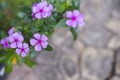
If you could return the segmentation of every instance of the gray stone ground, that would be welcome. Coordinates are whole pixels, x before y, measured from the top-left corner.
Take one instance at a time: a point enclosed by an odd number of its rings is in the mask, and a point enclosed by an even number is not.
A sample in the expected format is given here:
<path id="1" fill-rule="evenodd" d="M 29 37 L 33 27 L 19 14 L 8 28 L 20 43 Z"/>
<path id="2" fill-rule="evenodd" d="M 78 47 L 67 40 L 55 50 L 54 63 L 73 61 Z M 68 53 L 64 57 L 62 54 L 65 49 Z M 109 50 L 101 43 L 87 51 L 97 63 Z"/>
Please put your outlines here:
<path id="1" fill-rule="evenodd" d="M 7 80 L 120 80 L 120 0 L 81 0 L 81 12 L 85 13 L 85 18 L 86 24 L 84 28 L 79 28 L 79 35 L 78 39 L 74 42 L 72 38 L 71 34 L 68 29 L 65 29 L 57 28 L 55 33 L 52 37 L 50 41 L 54 48 L 55 48 L 54 51 L 50 52 L 41 52 L 35 59 L 37 63 L 37 65 L 35 69 L 31 69 L 24 65 L 24 66 L 20 68 L 16 66 L 14 67 L 14 71 L 9 75 Z"/>

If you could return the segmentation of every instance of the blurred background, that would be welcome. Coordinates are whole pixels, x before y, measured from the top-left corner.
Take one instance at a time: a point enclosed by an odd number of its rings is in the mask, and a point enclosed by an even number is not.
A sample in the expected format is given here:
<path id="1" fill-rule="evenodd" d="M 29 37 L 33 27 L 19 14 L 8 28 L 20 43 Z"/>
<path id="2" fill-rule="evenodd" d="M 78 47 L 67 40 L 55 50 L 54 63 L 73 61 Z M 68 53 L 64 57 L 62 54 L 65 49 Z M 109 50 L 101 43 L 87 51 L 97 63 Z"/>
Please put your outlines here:
<path id="1" fill-rule="evenodd" d="M 19 67 L 15 64 L 14 69 L 12 73 L 11 73 L 7 76 L 7 80 L 120 80 L 120 0 L 81 0 L 81 12 L 85 14 L 85 19 L 86 23 L 84 27 L 82 28 L 79 27 L 79 35 L 78 39 L 74 42 L 72 39 L 72 35 L 69 31 L 68 29 L 58 28 L 55 29 L 55 32 L 51 38 L 50 41 L 54 48 L 54 51 L 50 52 L 46 52 L 44 51 L 39 54 L 35 59 L 37 63 L 37 67 L 33 69 L 29 68 L 25 65 L 21 66 L 23 67 Z M 27 1 L 29 2 L 30 1 L 26 0 Z"/>

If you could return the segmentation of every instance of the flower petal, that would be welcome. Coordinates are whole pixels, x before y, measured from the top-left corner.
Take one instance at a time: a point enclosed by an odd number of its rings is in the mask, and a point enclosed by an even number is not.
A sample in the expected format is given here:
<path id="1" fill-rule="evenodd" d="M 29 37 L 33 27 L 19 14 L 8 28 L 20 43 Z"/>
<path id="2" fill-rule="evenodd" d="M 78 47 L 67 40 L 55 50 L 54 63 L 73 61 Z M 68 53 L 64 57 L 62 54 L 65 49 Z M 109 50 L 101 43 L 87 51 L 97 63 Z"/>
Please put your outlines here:
<path id="1" fill-rule="evenodd" d="M 68 26 L 72 26 L 72 20 L 67 20 L 66 23 Z"/>
<path id="2" fill-rule="evenodd" d="M 38 8 L 41 9 L 44 7 L 43 3 L 39 2 L 37 5 Z"/>
<path id="3" fill-rule="evenodd" d="M 37 40 L 35 39 L 31 39 L 30 42 L 30 43 L 33 47 L 36 43 L 37 45 Z"/>
<path id="4" fill-rule="evenodd" d="M 30 48 L 26 48 L 25 51 L 27 53 L 31 52 L 30 51 Z"/>
<path id="5" fill-rule="evenodd" d="M 48 16 L 48 13 L 46 12 L 47 13 L 42 13 L 42 17 L 45 18 L 49 17 Z"/>
<path id="6" fill-rule="evenodd" d="M 74 28 L 78 27 L 77 26 L 77 22 L 75 21 L 73 21 L 72 26 Z"/>
<path id="7" fill-rule="evenodd" d="M 78 22 L 80 22 L 84 21 L 84 15 L 82 14 L 80 14 L 77 19 Z"/>
<path id="8" fill-rule="evenodd" d="M 53 5 L 51 4 L 47 7 L 49 7 L 49 10 L 53 10 Z"/>
<path id="9" fill-rule="evenodd" d="M 47 13 L 47 17 L 50 17 L 52 13 L 53 12 L 49 11 Z"/>
<path id="10" fill-rule="evenodd" d="M 46 48 L 48 46 L 48 42 L 42 42 L 41 44 L 43 48 Z"/>
<path id="11" fill-rule="evenodd" d="M 21 53 L 21 50 L 20 49 L 16 49 L 16 53 L 19 54 Z"/>
<path id="12" fill-rule="evenodd" d="M 39 9 L 35 4 L 32 8 L 32 12 L 35 13 L 36 13 L 40 10 Z"/>
<path id="13" fill-rule="evenodd" d="M 19 35 L 19 41 L 23 41 L 24 39 L 25 38 L 21 35 Z"/>
<path id="14" fill-rule="evenodd" d="M 23 43 L 23 48 L 28 48 L 29 45 L 27 43 Z"/>
<path id="15" fill-rule="evenodd" d="M 40 36 L 42 36 L 38 33 L 37 33 L 33 35 L 36 39 L 40 39 Z"/>
<path id="16" fill-rule="evenodd" d="M 5 40 L 3 38 L 1 41 L 0 39 L 0 44 L 4 44 L 5 42 Z"/>
<path id="17" fill-rule="evenodd" d="M 73 15 L 71 11 L 67 11 L 66 14 L 67 19 L 68 18 L 72 18 Z"/>
<path id="18" fill-rule="evenodd" d="M 80 13 L 78 10 L 74 10 L 73 12 L 73 16 L 77 17 L 78 15 L 79 17 Z"/>
<path id="19" fill-rule="evenodd" d="M 83 21 L 78 23 L 80 27 L 83 27 L 85 24 L 85 22 Z"/>
<path id="20" fill-rule="evenodd" d="M 41 51 L 42 49 L 40 45 L 38 44 L 34 47 L 35 51 Z"/>
<path id="21" fill-rule="evenodd" d="M 14 33 L 11 35 L 15 38 L 18 38 L 20 34 L 17 32 L 15 33 Z"/>
<path id="22" fill-rule="evenodd" d="M 47 7 L 44 7 L 44 11 L 46 11 L 46 12 L 50 10 L 49 7 L 45 6 Z"/>
<path id="23" fill-rule="evenodd" d="M 17 46 L 15 42 L 14 42 L 13 43 L 12 42 L 10 46 L 12 47 L 10 48 L 17 48 Z"/>
<path id="24" fill-rule="evenodd" d="M 9 36 L 9 41 L 10 43 L 14 42 L 14 38 L 11 36 Z"/>
<path id="25" fill-rule="evenodd" d="M 45 6 L 47 6 L 48 2 L 47 4 L 47 1 L 42 1 L 42 5 Z"/>
<path id="26" fill-rule="evenodd" d="M 35 16 L 35 18 L 40 19 L 41 19 L 41 13 L 36 13 Z"/>
<path id="27" fill-rule="evenodd" d="M 41 38 L 42 41 L 47 41 L 48 39 L 49 38 L 45 35 L 42 35 Z"/>
<path id="28" fill-rule="evenodd" d="M 9 35 L 12 35 L 14 32 L 15 28 L 13 26 L 8 32 Z"/>
<path id="29" fill-rule="evenodd" d="M 22 52 L 21 55 L 22 57 L 26 57 L 28 55 L 24 52 Z"/>
<path id="30" fill-rule="evenodd" d="M 18 42 L 17 45 L 18 48 L 22 48 L 22 42 Z"/>

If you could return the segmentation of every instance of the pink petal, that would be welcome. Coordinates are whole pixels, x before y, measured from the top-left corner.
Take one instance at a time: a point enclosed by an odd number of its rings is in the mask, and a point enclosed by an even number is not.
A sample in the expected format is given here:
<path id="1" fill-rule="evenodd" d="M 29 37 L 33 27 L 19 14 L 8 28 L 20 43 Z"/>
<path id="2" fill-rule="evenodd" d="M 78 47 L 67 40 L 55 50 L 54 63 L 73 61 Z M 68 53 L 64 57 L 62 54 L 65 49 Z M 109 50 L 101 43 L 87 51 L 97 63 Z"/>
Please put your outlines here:
<path id="1" fill-rule="evenodd" d="M 77 16 L 76 17 L 80 15 L 80 12 L 78 10 L 74 10 L 73 12 L 73 16 Z"/>
<path id="2" fill-rule="evenodd" d="M 0 42 L 2 44 L 4 44 L 5 40 L 3 38 Z"/>
<path id="3" fill-rule="evenodd" d="M 13 26 L 8 32 L 9 35 L 13 34 L 15 29 Z"/>
<path id="4" fill-rule="evenodd" d="M 74 28 L 78 27 L 77 26 L 77 22 L 75 21 L 73 21 L 72 26 Z"/>
<path id="5" fill-rule="evenodd" d="M 47 1 L 42 1 L 43 6 L 47 6 L 48 2 L 47 4 Z"/>
<path id="6" fill-rule="evenodd" d="M 5 40 L 8 41 L 9 41 L 9 37 L 6 37 Z"/>
<path id="7" fill-rule="evenodd" d="M 28 55 L 24 52 L 22 52 L 21 55 L 22 57 L 26 57 Z"/>
<path id="8" fill-rule="evenodd" d="M 35 39 L 31 39 L 30 42 L 30 43 L 33 47 L 36 43 L 37 45 L 37 40 Z"/>
<path id="9" fill-rule="evenodd" d="M 36 13 L 40 10 L 39 9 L 37 6 L 33 6 L 32 8 L 32 12 L 35 13 Z"/>
<path id="10" fill-rule="evenodd" d="M 46 12 L 47 13 L 42 13 L 42 17 L 45 18 L 49 17 L 48 16 L 48 13 Z"/>
<path id="11" fill-rule="evenodd" d="M 20 49 L 16 49 L 16 53 L 19 54 L 21 53 L 21 50 Z"/>
<path id="12" fill-rule="evenodd" d="M 21 35 L 19 35 L 19 41 L 23 41 L 24 39 L 25 38 Z"/>
<path id="13" fill-rule="evenodd" d="M 28 49 L 27 47 L 25 50 L 26 53 L 29 53 L 30 51 L 29 47 Z"/>
<path id="14" fill-rule="evenodd" d="M 47 13 L 47 17 L 50 17 L 52 13 L 53 12 L 49 11 Z"/>
<path id="15" fill-rule="evenodd" d="M 72 20 L 67 20 L 66 23 L 68 26 L 72 26 Z"/>
<path id="16" fill-rule="evenodd" d="M 35 51 L 41 51 L 42 49 L 40 45 L 38 44 L 34 47 Z"/>
<path id="17" fill-rule="evenodd" d="M 22 48 L 22 42 L 19 42 L 17 45 L 18 48 Z"/>
<path id="18" fill-rule="evenodd" d="M 37 6 L 40 10 L 41 9 L 45 6 L 40 2 L 37 4 Z"/>
<path id="19" fill-rule="evenodd" d="M 66 14 L 67 19 L 68 18 L 72 18 L 73 15 L 71 11 L 67 11 Z"/>
<path id="20" fill-rule="evenodd" d="M 46 48 L 48 46 L 48 42 L 42 42 L 41 44 L 43 48 Z"/>
<path id="21" fill-rule="evenodd" d="M 85 24 L 85 22 L 83 21 L 78 23 L 80 27 L 83 27 Z"/>
<path id="22" fill-rule="evenodd" d="M 23 48 L 28 48 L 29 45 L 27 43 L 23 43 Z"/>
<path id="23" fill-rule="evenodd" d="M 40 19 L 41 19 L 41 13 L 36 13 L 35 16 L 35 18 Z"/>
<path id="24" fill-rule="evenodd" d="M 42 35 L 41 38 L 42 41 L 47 41 L 48 39 L 49 38 L 45 35 Z"/>
<path id="25" fill-rule="evenodd" d="M 9 42 L 13 42 L 14 40 L 15 39 L 11 36 L 9 36 Z"/>
<path id="26" fill-rule="evenodd" d="M 49 7 L 45 6 L 47 7 L 44 7 L 44 11 L 46 11 L 46 12 L 50 10 Z"/>
<path id="27" fill-rule="evenodd" d="M 51 4 L 47 7 L 49 7 L 49 10 L 53 10 L 53 5 Z"/>
<path id="28" fill-rule="evenodd" d="M 14 33 L 11 35 L 15 38 L 18 38 L 20 34 L 17 32 L 15 33 Z"/>
<path id="29" fill-rule="evenodd" d="M 36 39 L 40 39 L 40 36 L 42 36 L 38 33 L 37 33 L 33 35 Z"/>
<path id="30" fill-rule="evenodd" d="M 12 47 L 10 48 L 17 48 L 17 46 L 15 42 L 14 42 L 13 43 L 12 42 L 10 46 Z"/>

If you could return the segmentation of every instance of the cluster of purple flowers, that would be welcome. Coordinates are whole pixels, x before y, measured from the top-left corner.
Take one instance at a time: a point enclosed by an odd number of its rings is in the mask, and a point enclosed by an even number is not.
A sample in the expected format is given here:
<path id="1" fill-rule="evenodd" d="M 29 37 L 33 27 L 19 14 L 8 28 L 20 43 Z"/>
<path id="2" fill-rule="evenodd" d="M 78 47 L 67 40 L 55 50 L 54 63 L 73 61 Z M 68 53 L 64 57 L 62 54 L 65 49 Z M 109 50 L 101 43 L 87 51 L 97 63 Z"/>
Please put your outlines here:
<path id="1" fill-rule="evenodd" d="M 8 31 L 9 36 L 1 40 L 0 42 L 4 49 L 5 48 L 11 48 L 16 49 L 16 53 L 22 56 L 22 57 L 26 57 L 30 50 L 28 44 L 23 42 L 24 41 L 24 37 L 22 36 L 21 32 L 14 32 L 15 28 L 14 27 L 12 28 Z"/>
<path id="2" fill-rule="evenodd" d="M 26 57 L 27 55 L 30 51 L 29 44 L 24 42 L 24 38 L 21 32 L 14 32 L 15 28 L 14 27 L 10 29 L 8 33 L 9 35 L 9 36 L 0 40 L 0 44 L 1 44 L 3 48 L 10 48 L 17 49 L 15 50 L 17 54 L 23 56 L 21 57 Z M 32 9 L 32 14 L 33 20 L 38 19 L 46 18 L 51 16 L 52 12 L 54 9 L 53 5 L 51 4 L 49 4 L 45 1 L 44 1 L 37 3 L 33 4 Z M 69 27 L 76 28 L 78 24 L 79 25 L 82 26 L 80 27 L 84 26 L 84 15 L 82 14 L 77 10 L 72 10 L 74 11 L 66 11 L 65 16 L 68 20 L 66 20 L 66 25 L 71 26 Z M 33 36 L 35 38 L 30 39 L 30 42 L 31 46 L 34 46 L 34 50 L 36 51 L 40 51 L 48 46 L 48 37 L 45 35 L 44 34 L 42 35 L 38 33 L 37 33 L 33 34 Z"/>
<path id="3" fill-rule="evenodd" d="M 33 4 L 32 11 L 33 20 L 36 19 L 38 19 L 50 17 L 53 10 L 53 5 L 51 4 L 49 4 L 45 1 L 44 1 L 37 3 Z"/>
<path id="4" fill-rule="evenodd" d="M 0 40 L 0 44 L 1 44 L 3 48 L 10 48 L 17 49 L 15 50 L 17 54 L 23 56 L 21 57 L 26 57 L 27 55 L 30 51 L 29 44 L 24 42 L 24 38 L 22 34 L 20 33 L 22 32 L 14 32 L 15 27 L 14 29 L 14 27 L 10 29 L 8 33 L 9 35 L 9 36 L 5 38 Z M 40 35 L 39 33 L 35 33 L 34 36 L 34 38 L 30 39 L 30 44 L 33 46 L 35 46 L 35 51 L 40 51 L 43 49 L 41 48 L 46 48 L 48 44 L 47 40 L 48 40 L 47 36 L 45 35 Z"/>
<path id="5" fill-rule="evenodd" d="M 44 1 L 37 3 L 33 4 L 32 11 L 33 20 L 38 19 L 50 17 L 53 10 L 53 5 L 51 4 L 49 4 L 45 1 Z M 71 27 L 76 28 L 77 26 L 78 25 L 82 27 L 83 25 L 84 27 L 84 15 L 83 14 L 78 11 L 80 10 L 76 10 L 72 11 L 67 11 L 66 14 L 66 18 L 68 18 L 67 22 L 66 20 L 66 25 L 70 26 Z"/>

